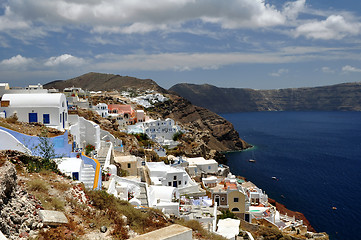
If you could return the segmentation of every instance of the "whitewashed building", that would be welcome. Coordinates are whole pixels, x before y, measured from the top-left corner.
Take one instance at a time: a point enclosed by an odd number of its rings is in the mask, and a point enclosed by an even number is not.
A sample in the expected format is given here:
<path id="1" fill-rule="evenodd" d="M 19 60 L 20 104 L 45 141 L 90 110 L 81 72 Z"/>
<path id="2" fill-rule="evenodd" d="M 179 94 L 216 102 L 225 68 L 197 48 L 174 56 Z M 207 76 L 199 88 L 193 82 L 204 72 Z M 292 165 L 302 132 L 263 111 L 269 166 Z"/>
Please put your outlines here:
<path id="1" fill-rule="evenodd" d="M 109 113 L 108 112 L 108 105 L 104 103 L 98 103 L 97 105 L 93 107 L 93 110 L 98 113 L 101 117 L 105 118 L 108 117 Z"/>
<path id="2" fill-rule="evenodd" d="M 39 94 L 35 93 L 31 94 L 21 94 L 6 94 L 2 95 L 0 111 L 5 112 L 5 116 L 9 117 L 16 113 L 19 121 L 27 122 L 32 123 L 38 122 L 42 123 L 46 126 L 55 128 L 59 130 L 63 130 L 68 128 L 68 114 L 66 98 L 64 94 L 60 93 L 43 93 Z"/>
<path id="3" fill-rule="evenodd" d="M 218 163 L 213 159 L 206 160 L 206 159 L 202 157 L 199 157 L 195 158 L 185 158 L 183 159 L 189 163 L 188 168 L 188 173 L 192 176 L 199 176 L 203 173 L 208 174 L 216 174 L 218 171 Z"/>
<path id="4" fill-rule="evenodd" d="M 73 139 L 76 144 L 78 148 L 85 148 L 87 144 L 90 144 L 94 146 L 96 150 L 99 150 L 101 146 L 101 139 L 100 126 L 97 124 L 82 117 L 78 117 L 78 115 L 70 115 L 70 123 L 71 125 L 69 129 L 71 134 L 73 135 Z"/>
<path id="5" fill-rule="evenodd" d="M 199 192 L 199 188 L 198 184 L 194 182 L 183 168 L 178 168 L 167 165 L 163 162 L 146 162 L 146 170 L 150 179 L 152 185 L 161 186 L 167 186 L 174 187 L 178 188 L 180 194 L 187 194 Z"/>

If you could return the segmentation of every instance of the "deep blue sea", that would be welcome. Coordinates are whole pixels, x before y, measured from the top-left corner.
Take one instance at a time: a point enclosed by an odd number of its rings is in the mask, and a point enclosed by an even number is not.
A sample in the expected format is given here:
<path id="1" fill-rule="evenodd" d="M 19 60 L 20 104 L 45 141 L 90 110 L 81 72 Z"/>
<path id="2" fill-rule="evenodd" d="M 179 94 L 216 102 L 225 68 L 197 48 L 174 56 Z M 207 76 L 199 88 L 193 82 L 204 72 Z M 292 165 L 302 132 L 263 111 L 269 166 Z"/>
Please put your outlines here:
<path id="1" fill-rule="evenodd" d="M 289 209 L 302 212 L 317 231 L 329 233 L 331 239 L 343 240 L 360 239 L 361 219 L 361 112 L 255 112 L 251 113 L 242 113 L 222 114 L 223 117 L 232 122 L 240 137 L 256 147 L 249 150 L 227 154 L 228 163 L 233 174 L 244 176 L 266 192 L 270 197 L 285 205 Z M 255 163 L 248 162 L 249 159 L 256 159 Z M 273 176 L 278 177 L 278 181 L 272 180 Z M 334 206 L 338 210 L 331 210 Z"/>

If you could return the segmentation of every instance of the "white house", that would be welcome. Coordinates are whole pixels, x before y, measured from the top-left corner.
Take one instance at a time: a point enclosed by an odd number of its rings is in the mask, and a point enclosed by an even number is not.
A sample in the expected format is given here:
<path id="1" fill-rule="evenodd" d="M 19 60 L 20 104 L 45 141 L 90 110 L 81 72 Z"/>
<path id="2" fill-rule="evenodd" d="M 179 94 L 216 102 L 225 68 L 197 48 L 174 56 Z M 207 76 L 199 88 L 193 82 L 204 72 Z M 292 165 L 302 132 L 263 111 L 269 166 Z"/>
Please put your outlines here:
<path id="1" fill-rule="evenodd" d="M 248 196 L 250 201 L 250 204 L 253 206 L 264 205 L 264 206 L 268 204 L 268 195 L 259 188 L 254 184 L 251 182 L 250 181 L 242 183 L 242 188 L 244 189 Z"/>
<path id="2" fill-rule="evenodd" d="M 216 174 L 218 171 L 218 163 L 213 159 L 206 160 L 206 159 L 202 157 L 198 157 L 196 158 L 185 158 L 184 160 L 188 162 L 189 163 L 188 167 L 188 171 L 191 176 L 198 176 L 202 174 L 200 173 L 211 174 Z"/>
<path id="3" fill-rule="evenodd" d="M 0 111 L 5 112 L 6 117 L 11 117 L 15 112 L 19 121 L 27 122 L 32 123 L 39 122 L 49 127 L 52 127 L 61 130 L 68 128 L 68 115 L 66 99 L 65 95 L 61 93 L 43 93 L 39 94 L 35 93 L 31 94 L 21 94 L 6 94 L 2 95 Z"/>
<path id="4" fill-rule="evenodd" d="M 78 148 L 85 148 L 87 144 L 90 144 L 94 146 L 96 150 L 99 150 L 101 146 L 101 140 L 100 135 L 101 137 L 100 129 L 99 125 L 82 117 L 78 117 L 78 115 L 70 115 L 70 123 L 71 125 L 69 129 L 71 134 L 72 134 L 74 139 L 73 139 L 76 144 Z"/>
<path id="5" fill-rule="evenodd" d="M 178 189 L 174 187 L 164 186 L 156 186 L 153 185 L 149 186 L 149 207 L 151 207 L 159 209 L 163 212 L 167 214 L 174 214 L 175 216 L 179 216 L 179 204 L 178 200 L 179 198 L 179 194 Z"/>
<path id="6" fill-rule="evenodd" d="M 192 193 L 199 192 L 199 188 L 198 184 L 194 182 L 183 168 L 178 168 L 167 165 L 163 162 L 146 162 L 146 170 L 148 173 L 152 185 L 161 186 L 169 186 L 178 188 L 180 194 L 187 194 Z"/>
<path id="7" fill-rule="evenodd" d="M 100 116 L 104 118 L 108 117 L 108 105 L 104 103 L 98 103 L 97 105 L 93 107 L 94 111 L 96 111 Z"/>
<path id="8" fill-rule="evenodd" d="M 108 111 L 108 116 L 112 117 L 110 118 L 116 119 L 116 121 L 118 125 L 118 129 L 121 130 L 121 131 L 126 129 L 128 125 L 127 126 L 127 121 L 128 119 L 124 117 L 124 113 L 119 113 L 121 114 L 115 113 L 109 113 Z"/>
<path id="9" fill-rule="evenodd" d="M 169 118 L 168 118 L 164 120 L 159 119 L 157 120 L 150 120 L 143 123 L 144 128 L 145 132 L 151 139 L 159 141 L 170 140 L 174 137 L 172 136 L 179 131 L 181 131 L 181 127 L 175 124 L 174 120 Z"/>

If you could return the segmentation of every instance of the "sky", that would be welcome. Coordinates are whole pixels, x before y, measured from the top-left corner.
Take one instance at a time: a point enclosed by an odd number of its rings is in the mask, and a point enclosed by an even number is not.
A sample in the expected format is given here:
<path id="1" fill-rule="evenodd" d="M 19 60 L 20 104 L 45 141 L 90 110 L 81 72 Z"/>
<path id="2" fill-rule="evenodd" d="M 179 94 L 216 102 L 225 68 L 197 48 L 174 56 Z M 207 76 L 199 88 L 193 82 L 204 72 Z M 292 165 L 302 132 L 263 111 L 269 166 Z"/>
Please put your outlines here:
<path id="1" fill-rule="evenodd" d="M 276 0 L 50 0 L 0 0 L 0 82 L 7 82 L 13 87 L 22 87 L 30 84 L 45 83 L 55 80 L 65 80 L 90 72 L 98 72 L 153 79 L 161 86 L 167 89 L 178 83 L 211 84 L 220 87 L 272 89 L 321 86 L 349 82 L 361 82 L 361 1 L 353 0 L 292 0 L 288 1 Z"/>

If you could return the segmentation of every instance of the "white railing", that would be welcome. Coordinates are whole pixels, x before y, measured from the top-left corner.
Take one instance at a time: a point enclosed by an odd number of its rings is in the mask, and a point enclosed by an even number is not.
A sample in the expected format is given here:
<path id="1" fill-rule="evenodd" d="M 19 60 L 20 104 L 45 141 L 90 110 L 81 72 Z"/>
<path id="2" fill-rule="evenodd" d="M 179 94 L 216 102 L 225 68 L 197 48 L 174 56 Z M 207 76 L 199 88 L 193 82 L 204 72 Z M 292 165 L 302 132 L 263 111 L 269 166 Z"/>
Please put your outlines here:
<path id="1" fill-rule="evenodd" d="M 107 142 L 107 144 L 109 147 L 108 151 L 104 165 L 104 169 L 107 169 L 105 168 L 109 167 L 112 154 L 113 149 L 113 145 L 112 142 Z"/>

